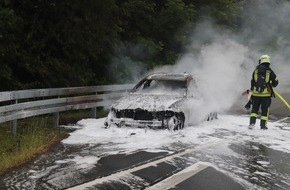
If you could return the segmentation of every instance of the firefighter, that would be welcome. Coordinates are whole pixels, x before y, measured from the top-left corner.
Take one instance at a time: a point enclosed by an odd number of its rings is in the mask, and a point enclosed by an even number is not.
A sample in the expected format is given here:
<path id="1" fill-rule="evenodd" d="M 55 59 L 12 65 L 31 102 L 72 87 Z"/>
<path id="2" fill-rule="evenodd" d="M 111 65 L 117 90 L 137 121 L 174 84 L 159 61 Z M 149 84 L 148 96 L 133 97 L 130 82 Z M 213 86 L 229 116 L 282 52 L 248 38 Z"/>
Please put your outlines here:
<path id="1" fill-rule="evenodd" d="M 275 95 L 273 89 L 274 86 L 275 88 L 278 84 L 278 80 L 276 75 L 272 69 L 270 68 L 270 64 L 271 60 L 269 55 L 262 55 L 259 60 L 259 64 L 254 71 L 252 75 L 251 83 L 252 97 L 251 96 L 252 104 L 252 109 L 250 117 L 250 123 L 249 128 L 252 129 L 255 125 L 259 110 L 261 108 L 260 128 L 265 130 L 269 128 L 267 128 L 267 124 L 269 113 L 269 108 L 271 104 L 271 98 L 276 96 Z"/>

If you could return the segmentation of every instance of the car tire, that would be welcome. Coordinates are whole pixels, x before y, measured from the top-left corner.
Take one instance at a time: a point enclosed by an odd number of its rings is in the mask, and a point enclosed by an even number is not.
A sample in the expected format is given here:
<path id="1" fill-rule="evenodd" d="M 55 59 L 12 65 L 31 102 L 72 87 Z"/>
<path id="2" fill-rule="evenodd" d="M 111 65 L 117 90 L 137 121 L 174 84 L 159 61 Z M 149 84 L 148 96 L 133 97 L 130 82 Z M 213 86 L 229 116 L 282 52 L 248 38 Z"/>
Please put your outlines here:
<path id="1" fill-rule="evenodd" d="M 218 119 L 217 114 L 217 112 L 211 112 L 208 116 L 207 121 L 212 121 L 210 120 Z"/>
<path id="2" fill-rule="evenodd" d="M 183 114 L 180 114 L 178 117 L 179 122 L 176 129 L 174 130 L 180 130 L 184 128 L 185 118 Z"/>
<path id="3" fill-rule="evenodd" d="M 168 130 L 172 131 L 179 130 L 180 130 L 184 128 L 184 123 L 185 119 L 183 114 L 177 114 L 179 115 L 175 115 L 169 118 L 168 119 L 168 127 L 167 125 Z"/>

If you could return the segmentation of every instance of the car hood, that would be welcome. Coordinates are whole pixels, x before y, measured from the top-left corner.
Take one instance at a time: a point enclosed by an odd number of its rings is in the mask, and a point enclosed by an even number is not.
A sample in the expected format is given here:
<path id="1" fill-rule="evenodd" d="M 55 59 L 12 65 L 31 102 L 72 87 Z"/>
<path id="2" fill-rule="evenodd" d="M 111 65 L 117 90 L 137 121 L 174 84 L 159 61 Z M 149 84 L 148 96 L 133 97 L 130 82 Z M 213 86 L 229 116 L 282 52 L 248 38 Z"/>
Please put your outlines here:
<path id="1" fill-rule="evenodd" d="M 162 95 L 151 95 L 129 94 L 129 95 L 122 98 L 112 105 L 113 108 L 118 110 L 129 109 L 141 109 L 151 111 L 162 111 L 170 108 L 170 106 L 179 101 L 183 99 L 185 97 L 181 97 Z"/>

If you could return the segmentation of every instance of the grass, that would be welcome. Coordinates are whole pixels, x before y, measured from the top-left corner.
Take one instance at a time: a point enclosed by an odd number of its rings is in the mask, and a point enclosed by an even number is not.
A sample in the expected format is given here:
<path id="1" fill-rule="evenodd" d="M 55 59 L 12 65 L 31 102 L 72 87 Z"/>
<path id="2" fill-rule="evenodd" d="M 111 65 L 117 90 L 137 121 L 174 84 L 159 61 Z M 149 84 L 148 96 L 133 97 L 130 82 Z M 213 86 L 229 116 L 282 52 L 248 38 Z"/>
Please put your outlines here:
<path id="1" fill-rule="evenodd" d="M 53 118 L 52 114 L 47 116 L 41 116 L 18 120 L 17 134 L 15 136 L 11 131 L 10 122 L 0 124 L 0 175 L 2 175 L 6 172 L 14 168 L 22 165 L 30 161 L 37 156 L 47 151 L 53 146 L 58 143 L 63 139 L 68 137 L 68 133 L 63 129 L 59 127 L 53 127 Z M 79 110 L 66 112 L 60 114 L 60 124 L 63 125 L 75 123 L 79 120 L 91 117 L 91 113 L 90 110 Z M 97 117 L 103 117 L 107 115 L 107 111 L 98 108 L 97 113 Z"/>
<path id="2" fill-rule="evenodd" d="M 60 128 L 52 127 L 51 121 L 50 123 L 51 117 L 38 117 L 36 118 L 30 118 L 26 120 L 22 120 L 18 122 L 17 134 L 15 135 L 11 133 L 10 127 L 8 123 L 1 124 L 0 129 L 0 158 L 1 156 L 0 165 L 0 175 L 11 169 L 22 165 L 26 163 L 40 154 L 45 152 L 52 146 L 68 136 L 64 131 L 60 130 Z"/>

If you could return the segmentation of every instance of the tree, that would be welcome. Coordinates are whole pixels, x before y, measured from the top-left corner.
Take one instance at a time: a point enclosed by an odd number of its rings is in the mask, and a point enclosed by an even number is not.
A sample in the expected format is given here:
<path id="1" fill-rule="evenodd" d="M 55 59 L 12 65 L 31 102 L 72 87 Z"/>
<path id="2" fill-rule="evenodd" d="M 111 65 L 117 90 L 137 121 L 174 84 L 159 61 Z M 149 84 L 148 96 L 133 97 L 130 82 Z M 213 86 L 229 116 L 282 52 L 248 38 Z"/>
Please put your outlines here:
<path id="1" fill-rule="evenodd" d="M 1 68 L 0 85 L 2 90 L 33 88 L 41 88 L 92 85 L 132 81 L 136 73 L 138 78 L 146 71 L 160 65 L 173 64 L 183 51 L 183 47 L 189 42 L 190 32 L 194 25 L 196 20 L 205 17 L 214 17 L 219 24 L 235 27 L 237 15 L 240 6 L 237 0 L 220 0 L 214 1 L 202 0 L 108 0 L 104 1 L 88 0 L 83 2 L 76 0 L 1 0 L 0 5 L 0 60 Z"/>
<path id="2" fill-rule="evenodd" d="M 120 35 L 122 36 L 122 43 L 117 50 L 117 56 L 112 64 L 113 72 L 119 71 L 118 72 L 117 78 L 122 78 L 122 81 L 127 81 L 137 76 L 141 75 L 148 70 L 153 68 L 161 64 L 173 64 L 182 51 L 182 47 L 188 41 L 185 40 L 188 36 L 187 30 L 183 30 L 186 26 L 191 24 L 194 14 L 194 9 L 191 4 L 187 5 L 181 0 L 169 0 L 165 1 L 141 0 L 136 1 L 130 0 L 124 1 L 119 2 L 119 5 L 121 9 L 122 31 Z"/>
<path id="3" fill-rule="evenodd" d="M 176 60 L 180 55 L 183 51 L 183 47 L 188 43 L 189 33 L 189 27 L 191 27 L 195 12 L 193 4 L 186 4 L 181 0 L 171 0 L 163 1 L 161 0 L 156 2 L 155 10 L 158 11 L 156 14 L 153 25 L 152 33 L 152 37 L 156 42 L 159 46 L 160 52 L 153 57 L 151 64 L 151 68 L 159 65 L 174 64 Z"/>
<path id="4" fill-rule="evenodd" d="M 13 69 L 11 68 L 11 64 L 14 60 L 16 55 L 18 54 L 19 46 L 18 42 L 18 38 L 21 33 L 22 26 L 21 22 L 21 18 L 18 17 L 13 10 L 8 7 L 9 6 L 11 2 L 8 0 L 4 0 L 6 1 L 1 1 L 0 6 L 0 67 L 1 65 L 0 74 L 0 90 L 4 90 L 11 89 L 11 86 L 18 86 L 18 81 L 13 79 Z"/>
<path id="5" fill-rule="evenodd" d="M 119 22 L 116 18 L 117 8 L 113 0 L 103 1 L 98 1 L 90 0 L 85 3 L 75 0 L 72 1 L 68 0 L 61 1 L 53 0 L 45 0 L 41 1 L 35 0 L 11 0 L 10 3 L 5 4 L 6 8 L 12 11 L 16 18 L 20 18 L 20 23 L 15 24 L 16 27 L 10 30 L 11 38 L 15 39 L 15 52 L 9 52 L 10 60 L 7 56 L 3 58 L 3 62 L 7 65 L 7 71 L 11 68 L 12 73 L 8 76 L 19 82 L 17 86 L 12 86 L 12 88 L 29 88 L 74 86 L 102 84 L 106 82 L 106 65 L 110 59 L 114 47 L 118 38 Z M 18 29 L 22 33 L 17 33 Z"/>
<path id="6" fill-rule="evenodd" d="M 239 14 L 243 7 L 243 0 L 214 0 L 216 1 L 208 0 L 184 0 L 188 3 L 192 3 L 196 8 L 198 17 L 197 15 L 196 19 L 198 20 L 203 19 L 207 19 L 214 20 L 217 24 L 222 25 L 227 27 L 236 28 L 238 24 L 239 20 Z"/>

